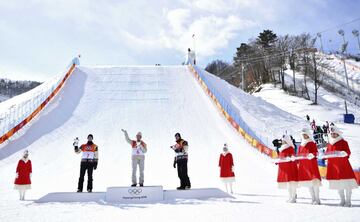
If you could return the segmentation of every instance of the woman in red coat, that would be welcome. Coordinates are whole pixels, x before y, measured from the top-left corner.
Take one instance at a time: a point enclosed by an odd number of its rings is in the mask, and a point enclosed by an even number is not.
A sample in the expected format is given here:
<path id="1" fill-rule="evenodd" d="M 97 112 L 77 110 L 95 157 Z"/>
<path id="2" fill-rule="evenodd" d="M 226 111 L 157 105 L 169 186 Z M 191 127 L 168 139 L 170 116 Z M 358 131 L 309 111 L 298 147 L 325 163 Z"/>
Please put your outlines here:
<path id="1" fill-rule="evenodd" d="M 28 158 L 29 154 L 28 150 L 25 150 L 23 156 L 23 158 L 19 160 L 16 170 L 15 189 L 19 190 L 20 198 L 20 200 L 24 200 L 25 198 L 25 194 L 26 190 L 31 189 L 31 179 L 32 167 L 31 162 Z"/>
<path id="2" fill-rule="evenodd" d="M 330 129 L 329 143 L 327 147 L 326 154 L 331 154 L 333 153 L 338 154 L 343 157 L 330 158 L 328 159 L 327 168 L 327 173 L 326 178 L 329 182 L 329 188 L 338 190 L 341 199 L 340 206 L 351 207 L 351 199 L 352 189 L 356 188 L 358 187 L 353 170 L 348 159 L 351 153 L 348 144 L 341 135 L 341 131 L 335 126 L 331 126 Z M 346 200 L 345 197 L 344 190 L 346 193 Z"/>
<path id="3" fill-rule="evenodd" d="M 304 187 L 308 187 L 312 198 L 312 204 L 318 205 L 320 204 L 319 191 L 319 186 L 321 186 L 321 179 L 320 175 L 316 156 L 317 156 L 318 152 L 316 143 L 311 139 L 312 135 L 310 130 L 304 129 L 302 131 L 302 141 L 298 152 L 298 156 L 301 156 L 307 159 L 299 160 L 298 169 L 298 177 L 299 183 L 298 181 L 299 186 Z"/>
<path id="4" fill-rule="evenodd" d="M 295 161 L 290 159 L 295 156 L 295 151 L 293 143 L 291 137 L 288 135 L 284 135 L 282 139 L 282 144 L 283 144 L 279 149 L 279 158 L 282 159 L 288 160 L 288 162 L 284 162 L 278 163 L 279 168 L 278 169 L 278 178 L 277 176 L 278 187 L 281 189 L 288 189 L 289 195 L 289 199 L 287 202 L 291 203 L 295 203 L 296 201 L 296 191 L 298 178 L 297 171 L 297 165 Z"/>
<path id="5" fill-rule="evenodd" d="M 232 155 L 228 150 L 227 144 L 224 144 L 223 151 L 222 155 L 221 153 L 220 156 L 219 161 L 220 173 L 220 177 L 223 182 L 224 182 L 226 189 L 227 193 L 228 191 L 228 185 L 230 188 L 230 192 L 233 193 L 232 185 L 235 180 L 235 175 L 233 171 L 234 164 Z"/>

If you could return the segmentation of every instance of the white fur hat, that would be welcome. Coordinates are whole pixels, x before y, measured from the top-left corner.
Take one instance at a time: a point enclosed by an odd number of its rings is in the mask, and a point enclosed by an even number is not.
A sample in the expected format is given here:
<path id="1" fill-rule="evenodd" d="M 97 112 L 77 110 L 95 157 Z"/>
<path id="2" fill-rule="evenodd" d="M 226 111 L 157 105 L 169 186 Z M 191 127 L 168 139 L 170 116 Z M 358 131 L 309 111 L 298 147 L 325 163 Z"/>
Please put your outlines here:
<path id="1" fill-rule="evenodd" d="M 342 130 L 341 132 L 340 129 L 334 125 L 332 127 L 331 125 L 329 129 L 330 133 L 336 133 L 340 135 L 342 134 Z"/>
<path id="2" fill-rule="evenodd" d="M 306 135 L 311 138 L 312 137 L 312 133 L 310 129 L 306 128 L 303 128 L 301 131 L 301 135 Z"/>
<path id="3" fill-rule="evenodd" d="M 282 141 L 284 141 L 290 146 L 294 147 L 294 145 L 290 136 L 291 135 L 284 135 L 282 139 Z"/>

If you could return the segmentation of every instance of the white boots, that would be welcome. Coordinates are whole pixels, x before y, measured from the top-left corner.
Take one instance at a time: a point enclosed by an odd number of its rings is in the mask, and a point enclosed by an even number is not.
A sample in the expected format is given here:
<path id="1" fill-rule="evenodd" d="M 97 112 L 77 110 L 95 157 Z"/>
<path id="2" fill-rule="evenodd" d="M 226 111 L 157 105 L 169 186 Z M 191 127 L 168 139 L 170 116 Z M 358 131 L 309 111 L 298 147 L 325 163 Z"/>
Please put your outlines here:
<path id="1" fill-rule="evenodd" d="M 311 187 L 309 188 L 310 194 L 312 199 L 311 204 L 315 205 L 319 205 L 321 204 L 319 196 L 319 187 L 317 186 L 313 186 L 315 187 Z"/>
<path id="2" fill-rule="evenodd" d="M 345 205 L 343 206 L 347 207 L 351 207 L 351 200 L 352 190 L 350 189 L 346 189 L 345 192 Z"/>
<path id="3" fill-rule="evenodd" d="M 319 196 L 319 187 L 317 186 L 313 186 L 315 187 L 310 187 L 309 190 L 310 194 L 312 199 L 311 204 L 315 205 L 319 205 L 321 204 Z M 294 184 L 291 184 L 288 189 L 289 195 L 289 200 L 286 202 L 291 203 L 296 203 L 297 194 L 296 193 L 296 187 L 298 187 Z"/>
<path id="4" fill-rule="evenodd" d="M 230 189 L 230 193 L 233 194 L 233 190 L 232 186 L 233 188 L 233 183 L 231 182 L 225 182 L 224 185 L 225 183 L 226 192 L 229 193 L 228 185 Z"/>
<path id="5" fill-rule="evenodd" d="M 351 200 L 352 190 L 350 189 L 341 189 L 343 190 L 338 190 L 339 195 L 340 197 L 340 201 L 341 199 L 339 206 L 350 207 L 351 207 Z"/>
<path id="6" fill-rule="evenodd" d="M 20 200 L 25 200 L 25 194 L 26 190 L 21 189 L 19 190 Z"/>
<path id="7" fill-rule="evenodd" d="M 345 204 L 345 196 L 343 188 L 342 190 L 338 190 L 339 195 L 340 197 L 340 201 L 339 206 L 344 206 Z"/>
<path id="8" fill-rule="evenodd" d="M 288 190 L 289 194 L 289 198 L 287 202 L 290 203 L 296 203 L 296 187 L 297 185 L 290 184 Z"/>

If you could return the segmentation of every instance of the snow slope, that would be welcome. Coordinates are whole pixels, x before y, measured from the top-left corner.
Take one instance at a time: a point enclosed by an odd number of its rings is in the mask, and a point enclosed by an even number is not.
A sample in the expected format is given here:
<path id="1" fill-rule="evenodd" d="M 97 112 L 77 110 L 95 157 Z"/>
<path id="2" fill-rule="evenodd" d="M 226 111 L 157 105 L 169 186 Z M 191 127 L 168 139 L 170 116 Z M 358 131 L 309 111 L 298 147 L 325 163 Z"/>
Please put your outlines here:
<path id="1" fill-rule="evenodd" d="M 0 103 L 8 99 L 9 99 L 9 97 L 4 95 L 1 95 L 0 93 Z"/>
<path id="2" fill-rule="evenodd" d="M 306 190 L 299 191 L 299 204 L 286 204 L 287 192 L 276 189 L 276 177 L 277 167 L 261 156 L 243 140 L 235 130 L 228 124 L 197 82 L 186 66 L 135 67 L 124 66 L 122 67 L 78 67 L 68 80 L 63 89 L 26 130 L 23 135 L 11 141 L 0 148 L 1 159 L 0 164 L 0 221 L 129 221 L 231 221 L 248 220 L 266 221 L 276 216 L 277 221 L 308 220 L 316 221 L 331 220 L 353 221 L 359 216 L 360 194 L 358 190 L 354 191 L 353 209 L 335 207 L 338 201 L 336 191 L 329 191 L 325 186 L 322 190 L 322 206 L 314 206 L 307 204 L 309 200 Z M 194 188 L 223 187 L 218 178 L 218 159 L 223 143 L 227 142 L 234 156 L 237 179 L 235 186 L 235 199 L 180 200 L 149 205 L 108 205 L 104 203 L 56 203 L 40 204 L 32 202 L 49 193 L 76 191 L 80 157 L 73 152 L 72 141 L 76 135 L 84 142 L 88 133 L 94 134 L 94 141 L 99 147 L 100 157 L 98 169 L 94 172 L 94 191 L 102 191 L 111 186 L 125 186 L 130 184 L 131 171 L 130 160 L 131 151 L 120 130 L 126 128 L 132 138 L 140 130 L 148 147 L 145 174 L 145 185 L 163 185 L 166 190 L 178 186 L 176 170 L 172 168 L 173 154 L 169 147 L 174 143 L 174 134 L 179 131 L 190 144 L 189 174 Z M 33 167 L 33 189 L 28 192 L 28 201 L 18 202 L 18 195 L 13 189 L 14 171 L 23 149 L 29 149 Z M 241 101 L 239 107 L 249 105 L 253 97 L 239 97 L 247 100 Z M 276 107 L 271 105 L 269 113 L 276 113 Z M 234 98 L 238 91 L 229 88 Z M 267 108 L 266 103 L 262 101 L 263 109 Z M 219 85 L 225 86 L 223 82 L 218 81 Z M 249 114 L 252 107 L 247 107 Z M 253 115 L 266 116 L 259 113 Z"/>
<path id="3" fill-rule="evenodd" d="M 323 81 L 328 81 L 335 86 L 337 84 L 331 83 L 331 81 L 336 83 L 345 88 L 347 87 L 346 77 L 345 72 L 343 61 L 338 56 L 334 55 L 329 55 L 318 53 L 319 61 L 326 66 L 322 71 L 325 71 L 326 75 L 326 79 Z M 349 60 L 345 60 L 346 67 L 348 78 L 350 89 L 359 96 L 360 94 L 360 63 L 353 60 L 347 59 Z"/>
<path id="4" fill-rule="evenodd" d="M 318 91 L 318 105 L 311 105 L 312 102 L 304 99 L 291 96 L 281 93 L 277 90 L 271 92 L 268 90 L 261 92 L 261 97 L 270 103 L 274 104 L 280 108 L 289 111 L 295 115 L 304 118 L 307 114 L 321 126 L 326 123 L 326 121 L 335 123 L 343 132 L 343 135 L 348 141 L 352 151 L 352 156 L 350 160 L 354 169 L 360 169 L 360 139 L 359 135 L 360 129 L 360 113 L 359 106 L 347 101 L 348 112 L 355 116 L 355 124 L 345 124 L 343 121 L 343 115 L 345 112 L 345 107 L 344 100 L 341 95 L 320 87 Z M 314 100 L 314 84 L 312 80 L 308 78 L 307 82 L 309 93 L 313 102 Z M 303 85 L 303 75 L 299 73 L 296 73 L 296 83 L 299 88 Z M 292 73 L 289 69 L 286 73 L 285 78 L 288 83 L 292 82 Z M 283 102 L 279 103 L 279 98 Z M 275 100 L 269 99 L 274 98 Z"/>
<path id="5" fill-rule="evenodd" d="M 274 148 L 272 142 L 276 138 L 281 138 L 282 135 L 287 134 L 292 135 L 296 137 L 299 131 L 307 125 L 303 118 L 298 117 L 292 114 L 287 109 L 280 109 L 274 104 L 269 103 L 259 97 L 255 97 L 228 83 L 224 80 L 203 70 L 199 70 L 204 76 L 208 80 L 208 84 L 221 95 L 221 99 L 225 100 L 232 112 L 231 115 L 239 117 L 239 122 L 242 122 L 244 130 L 251 134 L 255 134 L 254 136 L 257 140 L 262 142 L 270 148 Z"/>

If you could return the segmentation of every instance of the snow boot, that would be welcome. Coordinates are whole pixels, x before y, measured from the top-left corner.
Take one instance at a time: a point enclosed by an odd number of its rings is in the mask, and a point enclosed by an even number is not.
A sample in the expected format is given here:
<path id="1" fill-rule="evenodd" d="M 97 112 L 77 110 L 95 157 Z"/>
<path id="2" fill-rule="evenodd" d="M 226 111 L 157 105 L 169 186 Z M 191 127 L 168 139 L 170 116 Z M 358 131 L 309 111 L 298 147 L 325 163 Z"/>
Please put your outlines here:
<path id="1" fill-rule="evenodd" d="M 338 192 L 340 196 L 340 200 L 341 200 L 339 204 L 339 206 L 345 206 L 345 199 L 344 190 L 342 189 L 343 190 L 339 190 Z"/>
<path id="2" fill-rule="evenodd" d="M 296 189 L 296 185 L 290 184 L 290 187 L 288 188 L 289 196 L 289 200 L 286 202 L 291 203 L 296 203 L 297 196 Z"/>
<path id="3" fill-rule="evenodd" d="M 315 201 L 314 205 L 315 204 L 316 205 L 320 205 L 321 203 L 319 196 L 319 191 L 320 193 L 319 189 L 320 188 L 316 186 L 315 188 L 314 186 Z"/>
<path id="4" fill-rule="evenodd" d="M 351 198 L 352 190 L 350 189 L 346 189 L 346 198 L 344 206 L 347 207 L 351 207 Z"/>
<path id="5" fill-rule="evenodd" d="M 311 204 L 315 205 L 314 204 L 316 203 L 315 192 L 313 187 L 309 187 L 309 191 L 311 196 L 312 201 L 311 199 Z"/>
<path id="6" fill-rule="evenodd" d="M 131 187 L 136 187 L 137 184 L 132 184 Z"/>

